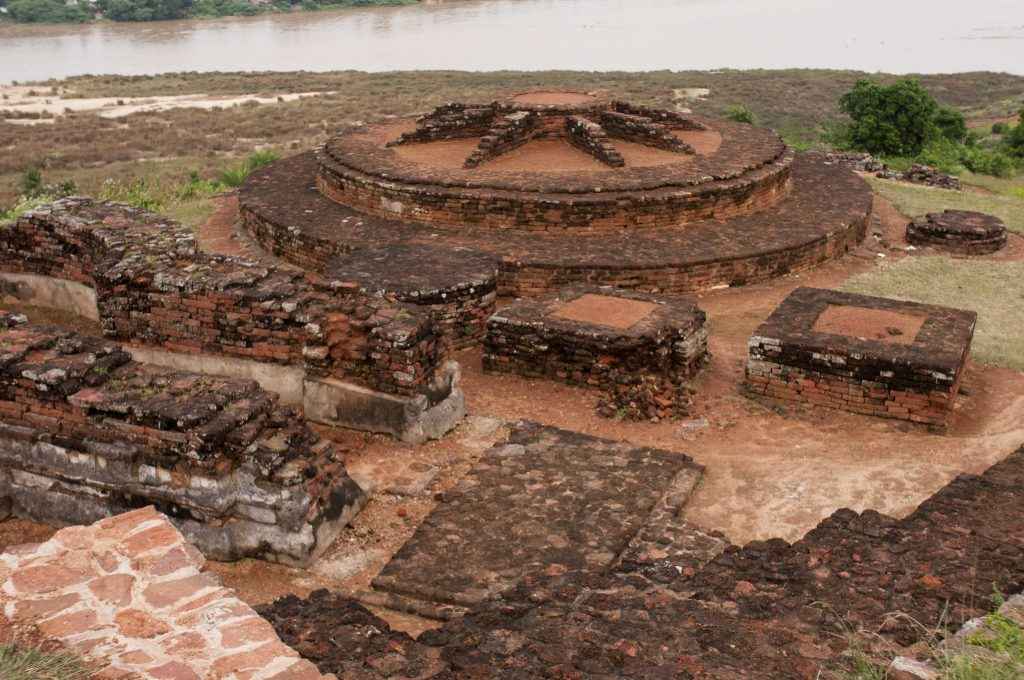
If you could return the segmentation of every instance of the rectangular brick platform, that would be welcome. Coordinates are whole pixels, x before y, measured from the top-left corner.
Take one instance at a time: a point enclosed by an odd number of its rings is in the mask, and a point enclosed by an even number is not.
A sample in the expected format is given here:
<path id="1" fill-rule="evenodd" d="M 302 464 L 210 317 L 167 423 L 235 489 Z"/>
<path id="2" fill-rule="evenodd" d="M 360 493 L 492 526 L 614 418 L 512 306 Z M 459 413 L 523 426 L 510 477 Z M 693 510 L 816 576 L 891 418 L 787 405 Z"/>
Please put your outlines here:
<path id="1" fill-rule="evenodd" d="M 573 287 L 541 298 L 518 300 L 489 319 L 483 359 L 486 371 L 514 373 L 528 377 L 542 377 L 576 385 L 612 389 L 622 376 L 652 375 L 678 382 L 693 376 L 706 358 L 707 348 L 706 314 L 686 298 L 659 296 L 605 287 Z"/>
<path id="2" fill-rule="evenodd" d="M 9 514 L 58 525 L 87 523 L 151 503 L 170 515 L 178 528 L 210 558 L 225 560 L 253 557 L 294 564 L 305 563 L 325 549 L 367 499 L 364 493 L 347 474 L 340 450 L 310 429 L 299 413 L 278 404 L 278 395 L 261 389 L 255 381 L 213 377 L 136 363 L 119 344 L 46 326 L 25 325 L 15 315 L 0 315 L 0 480 L 0 520 Z"/>
<path id="3" fill-rule="evenodd" d="M 882 417 L 901 419 L 941 428 L 947 427 L 967 359 L 977 319 L 975 312 L 820 289 L 800 288 L 791 293 L 750 338 L 745 386 L 753 394 L 789 402 L 800 402 Z"/>
<path id="4" fill-rule="evenodd" d="M 377 590 L 430 602 L 469 606 L 512 586 L 526 574 L 538 568 L 599 571 L 612 565 L 625 553 L 643 552 L 650 535 L 641 531 L 650 525 L 652 533 L 664 532 L 679 511 L 703 473 L 703 468 L 681 453 L 638 447 L 527 422 L 517 423 L 507 442 L 493 447 L 434 510 L 372 583 Z"/>
<path id="5" fill-rule="evenodd" d="M 211 575 L 200 571 L 205 560 L 163 516 L 150 507 L 103 520 L 90 526 L 64 528 L 42 544 L 15 547 L 0 555 L 0 625 L 5 619 L 15 626 L 34 626 L 43 640 L 60 643 L 64 648 L 82 655 L 100 671 L 94 678 L 134 680 L 223 680 L 247 678 L 253 680 L 326 680 L 311 663 L 280 641 L 272 626 Z"/>

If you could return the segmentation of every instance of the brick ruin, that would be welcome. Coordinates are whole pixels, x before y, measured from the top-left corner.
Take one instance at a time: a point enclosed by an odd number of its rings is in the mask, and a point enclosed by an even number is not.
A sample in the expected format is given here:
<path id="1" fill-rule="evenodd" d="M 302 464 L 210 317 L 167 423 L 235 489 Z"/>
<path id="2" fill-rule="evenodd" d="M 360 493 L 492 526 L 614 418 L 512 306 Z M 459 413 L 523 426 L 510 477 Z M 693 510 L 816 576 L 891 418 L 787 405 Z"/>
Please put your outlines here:
<path id="1" fill-rule="evenodd" d="M 349 598 L 323 590 L 307 598 L 288 596 L 260 609 L 284 641 L 324 671 L 364 678 L 545 678 L 550 677 L 814 680 L 849 669 L 850 630 L 868 630 L 873 638 L 921 651 L 934 627 L 953 632 L 964 622 L 989 612 L 992 590 L 1009 594 L 1024 589 L 1024 498 L 1024 452 L 1023 448 L 980 475 L 960 475 L 902 520 L 869 511 L 838 510 L 794 544 L 774 539 L 737 546 L 705 541 L 684 525 L 651 541 L 655 548 L 603 567 L 541 562 L 499 596 L 470 606 L 468 613 L 414 639 L 398 631 Z"/>
<path id="2" fill-rule="evenodd" d="M 205 560 L 162 515 L 150 507 L 98 521 L 93 525 L 64 528 L 43 544 L 23 546 L 0 555 L 0 625 L 32 625 L 43 639 L 60 643 L 64 649 L 82 654 L 102 678 L 130 678 L 134 680 L 208 680 L 220 679 L 281 680 L 328 680 L 310 663 L 280 641 L 272 626 L 210 574 L 201 572 Z"/>
<path id="3" fill-rule="evenodd" d="M 94 291 L 94 314 L 108 338 L 173 355 L 224 358 L 213 370 L 229 373 L 242 361 L 241 374 L 258 374 L 266 366 L 295 369 L 299 395 L 293 400 L 327 421 L 418 438 L 416 422 L 376 422 L 366 413 L 383 402 L 396 404 L 390 409 L 417 418 L 444 401 L 460 402 L 456 371 L 447 360 L 451 345 L 438 331 L 437 324 L 419 308 L 382 296 L 364 294 L 357 283 L 268 266 L 238 258 L 201 253 L 190 229 L 160 216 L 126 206 L 70 197 L 26 214 L 0 234 L 0 266 L 7 280 L 30 289 L 54 280 L 79 283 Z M 350 420 L 336 408 L 337 402 L 367 401 Z M 277 388 L 278 372 L 264 382 Z M 433 426 L 442 432 L 455 422 Z"/>
<path id="4" fill-rule="evenodd" d="M 937 248 L 941 250 L 964 255 L 982 255 L 997 252 L 1006 246 L 1008 239 L 1005 224 L 997 217 L 978 212 L 955 210 L 947 210 L 941 213 L 931 213 L 913 220 L 907 227 L 906 237 L 908 242 L 914 245 Z"/>
<path id="5" fill-rule="evenodd" d="M 365 493 L 347 476 L 342 451 L 315 433 L 295 410 L 280 406 L 278 395 L 263 390 L 255 381 L 212 377 L 137 363 L 121 345 L 48 326 L 23 325 L 18 317 L 6 314 L 0 337 L 0 513 L 58 525 L 83 524 L 148 504 L 158 507 L 209 557 L 226 561 L 249 557 L 302 565 L 324 551 L 366 501 Z"/>
<path id="6" fill-rule="evenodd" d="M 871 207 L 871 189 L 854 173 L 815 154 L 795 154 L 774 131 L 617 101 L 595 92 L 526 92 L 487 103 L 448 103 L 418 118 L 356 128 L 338 135 L 314 152 L 280 160 L 255 172 L 238 191 L 244 229 L 264 250 L 300 267 L 346 279 L 358 278 L 368 257 L 374 260 L 373 272 L 405 302 L 425 301 L 446 325 L 465 329 L 451 336 L 458 345 L 479 343 L 490 291 L 459 271 L 462 260 L 490 261 L 496 271 L 496 294 L 530 298 L 580 284 L 674 294 L 755 283 L 807 269 L 841 256 L 864 239 Z M 420 287 L 403 256 L 409 250 L 427 250 L 431 285 Z M 439 302 L 427 290 L 461 291 Z"/>
<path id="7" fill-rule="evenodd" d="M 526 377 L 541 377 L 604 391 L 613 402 L 619 393 L 628 393 L 635 402 L 637 385 L 645 392 L 644 399 L 654 406 L 653 416 L 664 417 L 684 412 L 688 399 L 686 384 L 707 360 L 707 342 L 706 315 L 691 300 L 597 287 L 574 287 L 556 294 L 514 302 L 490 318 L 484 345 L 483 365 L 485 371 L 514 373 Z"/>
<path id="8" fill-rule="evenodd" d="M 952 413 L 978 318 L 975 312 L 819 289 L 799 288 L 789 295 L 750 338 L 745 387 L 752 394 L 786 402 L 797 402 L 925 424 L 941 429 L 946 427 Z"/>

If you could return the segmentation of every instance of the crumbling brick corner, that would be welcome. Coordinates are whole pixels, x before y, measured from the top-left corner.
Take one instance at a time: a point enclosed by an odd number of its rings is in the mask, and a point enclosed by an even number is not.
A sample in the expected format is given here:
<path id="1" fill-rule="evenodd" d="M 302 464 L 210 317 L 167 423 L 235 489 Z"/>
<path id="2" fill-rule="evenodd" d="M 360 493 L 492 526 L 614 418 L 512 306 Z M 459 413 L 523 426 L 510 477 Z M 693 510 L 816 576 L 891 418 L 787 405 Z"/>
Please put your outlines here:
<path id="1" fill-rule="evenodd" d="M 798 288 L 786 298 L 749 340 L 744 386 L 748 393 L 770 399 L 840 409 L 862 414 L 911 421 L 944 431 L 948 426 L 967 360 L 977 318 L 975 312 L 813 288 Z M 822 330 L 815 325 L 829 306 L 915 317 L 919 328 L 913 336 L 897 343 L 874 337 L 855 337 Z M 898 337 L 898 328 L 889 331 Z"/>

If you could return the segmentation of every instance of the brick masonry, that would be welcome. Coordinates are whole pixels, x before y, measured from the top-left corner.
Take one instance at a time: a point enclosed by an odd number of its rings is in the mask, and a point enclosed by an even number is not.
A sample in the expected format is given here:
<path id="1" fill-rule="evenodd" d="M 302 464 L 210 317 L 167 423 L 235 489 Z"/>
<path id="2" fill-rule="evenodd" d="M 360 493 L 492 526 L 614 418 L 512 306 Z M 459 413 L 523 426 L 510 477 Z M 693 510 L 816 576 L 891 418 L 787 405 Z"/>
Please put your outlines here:
<path id="1" fill-rule="evenodd" d="M 564 564 L 558 559 L 539 563 L 503 596 L 474 605 L 469 613 L 413 640 L 342 596 L 320 592 L 305 600 L 291 596 L 261 610 L 282 637 L 326 672 L 347 671 L 365 678 L 656 678 L 810 680 L 849 674 L 851 631 L 869 631 L 873 639 L 914 651 L 931 648 L 936 630 L 954 632 L 964 622 L 990 612 L 992 591 L 1010 594 L 1021 590 L 1024 574 L 1024 448 L 979 475 L 961 474 L 906 516 L 898 519 L 870 511 L 838 510 L 795 543 L 772 539 L 723 549 L 700 546 L 713 538 L 694 532 L 666 533 L 648 550 L 612 567 Z M 334 646 L 332 640 L 353 642 Z"/>
<path id="2" fill-rule="evenodd" d="M 940 213 L 931 213 L 913 220 L 907 227 L 907 242 L 920 246 L 928 246 L 963 255 L 982 255 L 996 252 L 1006 246 L 1008 238 L 1005 225 L 998 217 L 978 212 L 955 210 L 947 210 Z"/>
<path id="3" fill-rule="evenodd" d="M 536 113 L 527 111 L 520 111 L 498 117 L 493 125 L 481 139 L 477 148 L 466 160 L 465 168 L 474 168 L 491 159 L 495 158 L 524 144 L 530 140 L 532 133 L 540 126 L 540 118 Z"/>
<path id="4" fill-rule="evenodd" d="M 617 149 L 612 145 L 608 135 L 601 126 L 586 118 L 578 116 L 568 116 L 565 123 L 567 138 L 571 144 L 609 167 L 625 167 L 625 161 Z"/>
<path id="5" fill-rule="evenodd" d="M 393 394 L 416 395 L 426 391 L 447 360 L 448 347 L 430 318 L 415 307 L 361 292 L 358 284 L 265 266 L 239 258 L 200 253 L 191 230 L 164 217 L 122 205 L 96 202 L 90 199 L 68 198 L 26 214 L 0 234 L 0 269 L 80 282 L 95 288 L 102 331 L 108 338 L 184 353 L 203 353 L 304 368 L 309 376 L 340 378 Z"/>
<path id="6" fill-rule="evenodd" d="M 60 530 L 46 543 L 16 547 L 0 556 L 0 615 L 14 623 L 34 625 L 44 639 L 58 641 L 101 669 L 95 677 L 107 680 L 331 680 L 280 640 L 271 625 L 220 583 L 215 576 L 201 572 L 205 560 L 161 514 L 149 507 L 102 520 L 90 526 L 78 526 Z"/>
<path id="7" fill-rule="evenodd" d="M 789 295 L 749 339 L 745 386 L 750 393 L 772 399 L 841 409 L 868 415 L 907 420 L 943 429 L 949 423 L 978 318 L 975 312 L 813 288 L 799 288 Z M 829 305 L 924 317 L 924 323 L 911 342 L 900 344 L 815 331 L 814 325 Z"/>
<path id="8" fill-rule="evenodd" d="M 645 117 L 613 111 L 602 112 L 600 120 L 602 128 L 612 137 L 644 144 L 652 147 L 674 152 L 692 154 L 696 153 L 693 147 L 673 135 L 670 128 L 663 124 L 654 122 Z"/>
<path id="9" fill-rule="evenodd" d="M 778 205 L 722 222 L 711 219 L 673 228 L 577 235 L 568 244 L 565 234 L 465 229 L 454 232 L 417 222 L 414 215 L 385 218 L 369 215 L 326 199 L 315 187 L 316 161 L 310 154 L 281 160 L 252 174 L 239 193 L 244 226 L 265 249 L 301 267 L 322 267 L 333 255 L 394 244 L 450 249 L 453 264 L 465 250 L 489 254 L 499 263 L 498 295 L 534 296 L 576 284 L 597 284 L 637 290 L 657 290 L 672 294 L 755 283 L 807 269 L 844 254 L 864 239 L 873 198 L 868 185 L 848 169 L 824 163 L 819 155 L 799 155 L 792 165 L 792 189 Z"/>
<path id="10" fill-rule="evenodd" d="M 222 561 L 250 557 L 301 565 L 323 551 L 366 501 L 366 495 L 347 474 L 341 450 L 311 430 L 298 412 L 279 406 L 277 396 L 260 388 L 254 381 L 218 378 L 138 364 L 116 343 L 46 326 L 22 325 L 22 319 L 5 314 L 0 345 L 0 509 L 19 517 L 60 525 L 85 523 L 144 505 L 158 506 L 208 556 Z"/>
<path id="11" fill-rule="evenodd" d="M 528 377 L 540 377 L 613 392 L 621 380 L 649 376 L 665 379 L 664 388 L 668 390 L 691 378 L 707 360 L 706 314 L 688 299 L 595 287 L 575 287 L 540 298 L 519 300 L 491 316 L 484 345 L 483 366 L 486 371 L 514 373 Z M 608 309 L 618 306 L 631 313 L 630 303 L 638 303 L 640 313 L 621 324 L 607 325 L 599 316 L 584 319 L 559 316 L 577 302 L 590 302 Z"/>

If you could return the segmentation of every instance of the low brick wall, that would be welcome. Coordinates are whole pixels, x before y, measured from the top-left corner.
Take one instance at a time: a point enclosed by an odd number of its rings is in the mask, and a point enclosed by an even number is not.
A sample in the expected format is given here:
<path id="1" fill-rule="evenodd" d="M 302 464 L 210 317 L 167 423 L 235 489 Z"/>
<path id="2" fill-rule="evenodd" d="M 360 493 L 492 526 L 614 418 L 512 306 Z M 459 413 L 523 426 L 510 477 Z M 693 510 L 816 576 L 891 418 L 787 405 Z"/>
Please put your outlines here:
<path id="1" fill-rule="evenodd" d="M 666 388 L 692 377 L 707 358 L 706 314 L 689 300 L 597 287 L 576 287 L 536 299 L 518 301 L 491 317 L 484 346 L 483 364 L 485 371 L 514 373 L 528 377 L 541 377 L 571 384 L 614 391 L 622 379 L 646 375 L 667 378 Z M 617 312 L 620 305 L 626 322 L 617 326 L 605 325 L 598 317 Z M 581 316 L 576 311 L 578 306 L 591 304 L 595 307 Z"/>
<path id="2" fill-rule="evenodd" d="M 59 525 L 88 522 L 150 503 L 162 509 L 207 556 L 224 560 L 253 557 L 293 564 L 303 564 L 326 548 L 365 501 L 365 494 L 347 475 L 341 452 L 309 428 L 299 413 L 279 405 L 277 395 L 263 390 L 253 381 L 217 378 L 137 363 L 119 344 L 46 326 L 23 325 L 23 318 L 5 314 L 0 347 L 0 509 L 17 516 Z"/>
<path id="3" fill-rule="evenodd" d="M 612 145 L 604 129 L 592 121 L 583 117 L 569 116 L 565 122 L 566 135 L 572 145 L 590 155 L 602 163 L 611 167 L 623 167 L 625 162 L 621 154 Z"/>
<path id="4" fill-rule="evenodd" d="M 612 102 L 611 109 L 620 113 L 647 118 L 673 129 L 696 131 L 704 131 L 709 129 L 707 125 L 690 115 L 666 109 L 662 109 L 632 104 L 628 102 L 618 100 Z"/>
<path id="5" fill-rule="evenodd" d="M 0 555 L 0 615 L 16 624 L 33 625 L 44 640 L 52 640 L 80 654 L 99 670 L 97 678 L 131 678 L 135 680 L 327 680 L 312 663 L 281 642 L 272 626 L 221 584 L 215 576 L 201 572 L 205 560 L 163 516 L 150 507 L 102 520 L 90 526 L 76 526 L 61 530 L 45 543 L 16 547 Z"/>
<path id="6" fill-rule="evenodd" d="M 388 144 L 391 146 L 401 144 L 434 141 L 487 134 L 500 110 L 493 104 L 474 105 L 453 102 L 438 107 L 433 111 L 417 119 L 417 126 L 415 130 L 403 134 L 396 140 Z"/>
<path id="7" fill-rule="evenodd" d="M 484 163 L 523 145 L 531 139 L 533 133 L 538 127 L 540 123 L 540 117 L 535 112 L 524 112 L 513 113 L 499 117 L 494 124 L 481 139 L 477 148 L 466 160 L 464 167 L 469 168 L 474 168 Z"/>
<path id="8" fill-rule="evenodd" d="M 164 217 L 122 205 L 71 197 L 28 213 L 0 233 L 0 269 L 7 272 L 27 273 L 80 282 L 95 288 L 100 320 L 106 337 L 184 353 L 204 353 L 304 368 L 309 375 L 349 380 L 391 394 L 414 395 L 426 391 L 447 358 L 447 348 L 430 319 L 414 307 L 361 293 L 357 284 L 264 266 L 239 258 L 200 253 L 191 230 Z"/>
<path id="9" fill-rule="evenodd" d="M 797 402 L 925 424 L 941 429 L 947 427 L 966 363 L 977 318 L 974 312 L 819 289 L 797 288 L 754 333 L 750 340 L 745 385 L 751 394 L 788 402 Z M 898 344 L 868 337 L 854 337 L 821 331 L 814 326 L 829 306 L 913 316 L 923 319 L 920 329 L 908 342 Z"/>
<path id="10" fill-rule="evenodd" d="M 673 135 L 669 127 L 660 123 L 655 123 L 644 117 L 614 111 L 603 112 L 600 119 L 602 126 L 609 136 L 630 141 L 665 150 L 680 153 L 694 154 L 695 150 L 688 144 Z"/>

